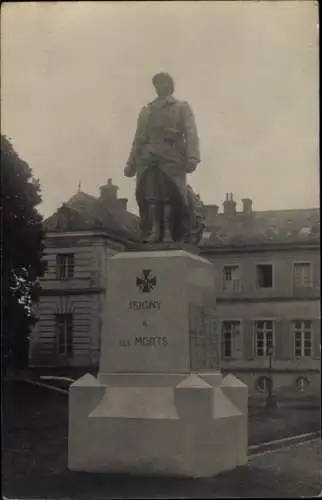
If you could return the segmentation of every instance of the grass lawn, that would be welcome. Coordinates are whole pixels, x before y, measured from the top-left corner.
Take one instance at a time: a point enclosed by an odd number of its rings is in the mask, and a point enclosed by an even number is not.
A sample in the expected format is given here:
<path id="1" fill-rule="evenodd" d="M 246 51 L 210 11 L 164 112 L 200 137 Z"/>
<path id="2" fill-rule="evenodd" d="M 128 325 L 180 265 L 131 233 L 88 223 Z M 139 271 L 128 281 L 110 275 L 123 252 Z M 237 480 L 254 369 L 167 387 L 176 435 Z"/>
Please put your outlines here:
<path id="1" fill-rule="evenodd" d="M 81 480 L 75 480 L 77 475 L 70 473 L 67 469 L 68 409 L 68 399 L 66 395 L 38 387 L 23 382 L 13 381 L 6 385 L 3 390 L 3 431 L 2 436 L 3 456 L 2 467 L 3 495 L 26 497 L 37 486 L 38 491 L 47 491 L 51 498 L 60 497 L 74 498 L 75 484 L 82 493 Z M 320 409 L 290 409 L 280 408 L 269 413 L 264 409 L 250 409 L 249 420 L 249 445 L 255 444 L 297 434 L 320 430 Z M 101 481 L 95 475 L 86 481 Z M 64 492 L 59 490 L 64 483 Z M 112 481 L 123 481 L 115 477 Z M 36 497 L 34 492 L 31 496 Z M 90 497 L 85 495 L 84 499 Z"/>

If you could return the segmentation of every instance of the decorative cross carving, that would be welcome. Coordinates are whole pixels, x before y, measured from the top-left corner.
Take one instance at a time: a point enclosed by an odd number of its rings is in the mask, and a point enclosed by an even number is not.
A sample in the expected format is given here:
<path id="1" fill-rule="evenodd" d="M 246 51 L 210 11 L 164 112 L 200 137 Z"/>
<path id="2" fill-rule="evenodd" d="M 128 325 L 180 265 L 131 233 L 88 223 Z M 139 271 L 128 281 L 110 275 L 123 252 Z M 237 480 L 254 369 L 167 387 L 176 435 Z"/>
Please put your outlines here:
<path id="1" fill-rule="evenodd" d="M 141 276 L 137 277 L 136 280 L 136 285 L 140 290 L 141 292 L 146 293 L 150 292 L 151 291 L 155 288 L 156 284 L 156 277 L 150 274 L 153 272 L 149 269 L 143 269 L 142 272 Z"/>

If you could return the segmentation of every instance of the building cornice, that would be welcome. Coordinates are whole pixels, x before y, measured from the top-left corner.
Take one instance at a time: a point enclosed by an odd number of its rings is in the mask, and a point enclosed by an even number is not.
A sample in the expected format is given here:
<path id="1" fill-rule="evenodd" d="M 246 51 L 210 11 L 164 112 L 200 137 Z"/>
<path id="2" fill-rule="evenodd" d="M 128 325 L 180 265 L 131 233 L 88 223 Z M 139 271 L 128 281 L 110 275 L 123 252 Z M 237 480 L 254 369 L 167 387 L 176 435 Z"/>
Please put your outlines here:
<path id="1" fill-rule="evenodd" d="M 256 374 L 262 373 L 266 374 L 271 373 L 293 374 L 312 373 L 320 373 L 320 368 L 306 367 L 290 368 L 286 366 L 285 367 L 277 368 L 273 367 L 273 368 L 254 366 L 241 367 L 235 366 L 233 362 L 227 361 L 222 360 L 222 363 L 220 367 L 222 374 L 239 373 L 249 373 Z M 319 363 L 319 359 L 316 359 L 316 362 Z"/>
<path id="2" fill-rule="evenodd" d="M 73 231 L 47 231 L 45 235 L 49 238 L 62 237 L 75 237 L 94 236 L 101 236 L 105 237 L 108 236 L 108 232 L 104 231 L 86 230 L 77 230 Z"/>
<path id="3" fill-rule="evenodd" d="M 77 230 L 73 231 L 46 231 L 46 239 L 65 238 L 69 238 L 78 237 L 82 238 L 86 237 L 95 238 L 101 237 L 107 239 L 113 240 L 116 243 L 120 243 L 125 246 L 132 245 L 136 242 L 132 239 L 128 239 L 115 233 L 111 231 L 93 230 Z"/>
<path id="4" fill-rule="evenodd" d="M 215 245 L 208 244 L 199 246 L 201 254 L 216 253 L 238 252 L 242 253 L 257 252 L 263 252 L 299 250 L 307 249 L 320 250 L 320 243 L 305 242 L 301 243 L 293 243 L 290 242 L 286 243 L 280 243 L 260 244 L 226 245 Z"/>
<path id="5" fill-rule="evenodd" d="M 76 289 L 71 289 L 73 288 L 65 289 L 56 289 L 42 288 L 39 293 L 39 296 L 54 296 L 77 295 L 100 294 L 105 293 L 105 289 L 101 287 L 86 287 L 88 288 Z"/>
<path id="6" fill-rule="evenodd" d="M 320 296 L 317 294 L 313 296 L 284 296 L 286 297 L 280 296 L 250 297 L 242 297 L 244 296 L 236 297 L 216 297 L 216 304 L 231 303 L 258 303 L 281 302 L 300 302 L 302 303 L 306 301 L 320 301 Z"/>

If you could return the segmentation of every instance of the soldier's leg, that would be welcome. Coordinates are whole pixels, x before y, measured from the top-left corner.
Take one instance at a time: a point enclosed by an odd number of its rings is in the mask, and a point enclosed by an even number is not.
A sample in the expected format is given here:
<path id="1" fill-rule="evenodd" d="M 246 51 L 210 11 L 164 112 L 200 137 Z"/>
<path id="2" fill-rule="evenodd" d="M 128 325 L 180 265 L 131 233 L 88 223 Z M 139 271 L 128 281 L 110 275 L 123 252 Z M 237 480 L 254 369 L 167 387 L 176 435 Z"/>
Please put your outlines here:
<path id="1" fill-rule="evenodd" d="M 151 168 L 146 172 L 145 187 L 145 192 L 147 216 L 147 230 L 144 235 L 144 241 L 148 243 L 155 243 L 160 241 L 160 228 L 161 230 L 159 199 L 159 191 L 157 169 Z"/>
<path id="2" fill-rule="evenodd" d="M 173 213 L 172 206 L 171 202 L 169 202 L 164 205 L 163 210 L 163 239 L 162 237 L 163 242 L 168 243 L 169 243 L 173 242 L 172 231 L 172 225 L 173 219 L 172 221 Z"/>
<path id="3" fill-rule="evenodd" d="M 163 210 L 162 219 L 163 219 L 162 224 L 162 242 L 169 243 L 173 242 L 173 220 L 174 214 L 173 207 L 172 186 L 167 177 L 163 172 L 161 172 L 159 185 L 160 189 L 160 193 L 162 201 L 162 212 Z"/>

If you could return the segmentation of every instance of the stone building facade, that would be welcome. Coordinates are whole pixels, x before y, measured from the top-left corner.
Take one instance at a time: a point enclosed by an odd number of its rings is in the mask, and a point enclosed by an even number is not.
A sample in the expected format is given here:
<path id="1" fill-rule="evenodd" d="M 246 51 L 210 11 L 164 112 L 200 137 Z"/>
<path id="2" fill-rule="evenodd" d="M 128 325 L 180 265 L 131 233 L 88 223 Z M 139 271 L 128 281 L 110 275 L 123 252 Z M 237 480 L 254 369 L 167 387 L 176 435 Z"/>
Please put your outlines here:
<path id="1" fill-rule="evenodd" d="M 117 197 L 117 188 L 110 179 L 107 184 L 101 187 L 101 194 L 98 199 L 80 191 L 61 207 L 55 214 L 45 221 L 47 233 L 44 258 L 47 264 L 47 270 L 41 281 L 41 295 L 35 311 L 39 319 L 31 336 L 30 349 L 30 366 L 96 366 L 99 360 L 102 318 L 105 293 L 107 282 L 107 267 L 110 256 L 122 251 L 137 239 L 138 231 L 138 218 L 126 210 L 126 200 Z"/>
<path id="2" fill-rule="evenodd" d="M 321 381 L 320 376 L 321 317 L 320 312 L 320 258 L 319 211 L 315 209 L 253 212 L 251 199 L 244 199 L 242 211 L 236 211 L 236 204 L 231 195 L 226 196 L 223 213 L 218 213 L 218 206 L 208 206 L 207 234 L 201 246 L 202 254 L 214 263 L 216 290 L 216 304 L 217 329 L 221 339 L 221 369 L 234 373 L 249 386 L 250 392 L 266 392 L 267 377 L 272 375 L 274 387 L 291 393 L 296 391 L 319 394 Z"/>
<path id="3" fill-rule="evenodd" d="M 238 212 L 232 196 L 227 194 L 222 213 L 216 205 L 207 206 L 207 228 L 200 246 L 201 255 L 213 262 L 216 287 L 216 324 L 220 346 L 220 361 L 222 370 L 234 373 L 248 384 L 251 392 L 265 392 L 267 377 L 272 373 L 275 387 L 316 393 L 320 386 L 320 345 L 321 341 L 320 298 L 320 223 L 318 209 L 253 212 L 251 200 L 244 198 L 242 210 Z M 102 189 L 99 199 L 80 191 L 46 221 L 47 236 L 45 257 L 48 266 L 46 274 L 41 281 L 42 293 L 37 309 L 39 320 L 31 338 L 30 351 L 30 366 L 96 366 L 98 362 L 105 291 L 108 284 L 108 258 L 132 245 L 138 240 L 138 218 L 126 210 L 126 200 L 117 198 L 117 188 L 110 180 Z"/>

